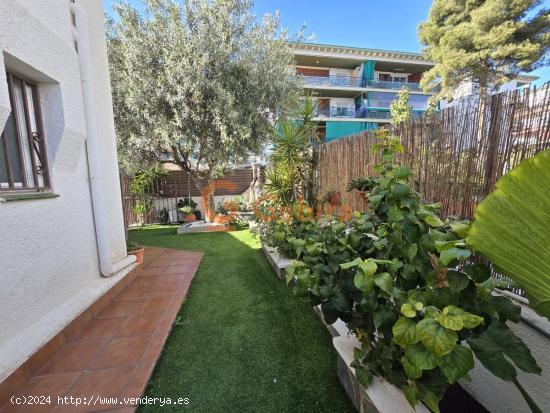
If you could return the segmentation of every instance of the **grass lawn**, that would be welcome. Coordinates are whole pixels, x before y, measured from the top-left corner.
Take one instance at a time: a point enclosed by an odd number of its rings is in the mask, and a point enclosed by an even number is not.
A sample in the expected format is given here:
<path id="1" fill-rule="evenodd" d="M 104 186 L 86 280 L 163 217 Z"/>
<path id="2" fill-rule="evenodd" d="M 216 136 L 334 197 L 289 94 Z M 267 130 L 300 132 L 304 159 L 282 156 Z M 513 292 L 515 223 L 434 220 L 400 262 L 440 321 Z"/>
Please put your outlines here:
<path id="1" fill-rule="evenodd" d="M 190 405 L 176 407 L 142 406 L 141 412 L 157 411 L 236 412 L 343 412 L 354 411 L 352 406 L 339 382 L 336 371 L 336 357 L 329 334 L 308 304 L 293 296 L 291 290 L 278 280 L 262 253 L 259 244 L 246 229 L 227 233 L 215 233 L 176 235 L 176 226 L 152 226 L 129 231 L 130 240 L 146 245 L 204 252 L 204 256 L 145 394 L 151 397 L 189 397 Z"/>

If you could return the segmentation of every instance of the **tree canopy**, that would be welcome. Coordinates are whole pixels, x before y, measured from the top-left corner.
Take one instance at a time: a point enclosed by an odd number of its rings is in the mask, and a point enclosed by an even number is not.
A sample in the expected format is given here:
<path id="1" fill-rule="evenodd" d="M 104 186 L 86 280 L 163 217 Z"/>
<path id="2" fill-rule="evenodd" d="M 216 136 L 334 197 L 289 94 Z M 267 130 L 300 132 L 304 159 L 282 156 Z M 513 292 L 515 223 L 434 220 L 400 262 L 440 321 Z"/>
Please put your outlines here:
<path id="1" fill-rule="evenodd" d="M 410 120 L 412 115 L 412 107 L 409 102 L 409 93 L 410 89 L 407 87 L 402 87 L 397 93 L 397 98 L 390 103 L 390 110 L 391 124 L 395 126 L 402 122 Z"/>
<path id="2" fill-rule="evenodd" d="M 435 66 L 423 76 L 422 85 L 429 90 L 439 86 L 438 97 L 451 98 L 454 90 L 464 81 L 473 81 L 483 93 L 492 85 L 498 85 L 515 77 L 522 71 L 528 72 L 544 64 L 550 45 L 550 10 L 541 7 L 542 2 L 538 0 L 434 0 L 427 20 L 419 26 L 419 38 L 426 47 L 424 51 L 427 58 L 435 62 Z"/>
<path id="3" fill-rule="evenodd" d="M 144 0 L 144 14 L 122 2 L 114 7 L 118 17 L 107 22 L 108 45 L 117 136 L 121 160 L 126 166 L 142 165 L 144 161 L 172 161 L 190 173 L 197 180 L 211 180 L 252 153 L 259 153 L 269 138 L 275 118 L 281 113 L 297 91 L 296 81 L 291 74 L 292 55 L 286 42 L 286 32 L 280 28 L 278 15 L 266 15 L 259 22 L 251 12 L 251 2 L 247 0 L 186 0 L 183 5 L 171 0 Z"/>

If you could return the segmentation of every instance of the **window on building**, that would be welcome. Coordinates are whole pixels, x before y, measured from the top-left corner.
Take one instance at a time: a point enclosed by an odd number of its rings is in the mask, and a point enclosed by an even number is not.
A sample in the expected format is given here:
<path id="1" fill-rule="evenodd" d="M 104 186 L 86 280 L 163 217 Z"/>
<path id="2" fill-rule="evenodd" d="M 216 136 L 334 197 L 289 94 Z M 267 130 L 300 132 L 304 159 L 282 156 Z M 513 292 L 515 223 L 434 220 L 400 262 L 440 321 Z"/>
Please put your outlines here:
<path id="1" fill-rule="evenodd" d="M 37 86 L 11 73 L 7 73 L 7 78 L 11 108 L 11 112 L 3 131 L 0 136 L 0 190 L 20 190 L 39 191 L 49 189 L 50 185 L 41 116 L 40 111 Z"/>

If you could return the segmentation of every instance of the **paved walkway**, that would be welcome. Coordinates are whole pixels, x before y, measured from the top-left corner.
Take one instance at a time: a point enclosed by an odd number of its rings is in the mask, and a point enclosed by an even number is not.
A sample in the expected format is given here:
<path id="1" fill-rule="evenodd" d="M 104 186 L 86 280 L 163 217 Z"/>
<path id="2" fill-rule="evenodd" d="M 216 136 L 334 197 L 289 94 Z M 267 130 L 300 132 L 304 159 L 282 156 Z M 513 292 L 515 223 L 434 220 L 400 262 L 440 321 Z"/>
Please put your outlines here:
<path id="1" fill-rule="evenodd" d="M 50 403 L 32 406 L 27 404 L 15 406 L 8 401 L 0 412 L 85 412 L 114 411 L 120 413 L 133 412 L 136 408 L 122 398 L 138 398 L 142 395 L 195 273 L 202 258 L 202 253 L 158 248 L 147 248 L 144 264 L 137 269 L 137 275 L 112 301 L 99 311 L 79 333 L 69 339 L 17 393 L 22 396 L 50 396 Z M 59 405 L 57 396 L 79 398 L 83 404 L 76 406 L 72 404 Z"/>

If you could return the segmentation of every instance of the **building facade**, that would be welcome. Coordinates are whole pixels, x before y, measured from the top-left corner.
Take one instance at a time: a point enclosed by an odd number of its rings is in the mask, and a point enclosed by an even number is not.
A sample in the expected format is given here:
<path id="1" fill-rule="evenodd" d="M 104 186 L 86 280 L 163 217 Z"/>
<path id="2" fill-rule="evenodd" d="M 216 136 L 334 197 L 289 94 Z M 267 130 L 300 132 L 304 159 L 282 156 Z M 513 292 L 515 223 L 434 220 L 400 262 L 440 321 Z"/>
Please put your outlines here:
<path id="1" fill-rule="evenodd" d="M 39 349 L 59 336 L 59 332 L 121 279 L 134 265 L 135 257 L 127 255 L 121 200 L 110 84 L 104 30 L 104 16 L 100 0 L 1 0 L 0 5 L 0 198 L 0 355 L 0 382 L 29 360 Z"/>
<path id="2" fill-rule="evenodd" d="M 389 123 L 390 119 L 390 103 L 395 99 L 399 89 L 406 87 L 410 90 L 410 103 L 415 114 L 422 114 L 428 107 L 428 100 L 432 94 L 423 92 L 419 85 L 423 73 L 433 67 L 433 63 L 426 60 L 421 54 L 318 44 L 300 43 L 292 43 L 295 59 L 296 73 L 302 77 L 304 90 L 314 98 L 316 103 L 316 119 L 319 123 L 320 137 L 327 141 L 366 130 L 370 130 Z"/>

